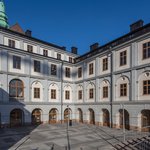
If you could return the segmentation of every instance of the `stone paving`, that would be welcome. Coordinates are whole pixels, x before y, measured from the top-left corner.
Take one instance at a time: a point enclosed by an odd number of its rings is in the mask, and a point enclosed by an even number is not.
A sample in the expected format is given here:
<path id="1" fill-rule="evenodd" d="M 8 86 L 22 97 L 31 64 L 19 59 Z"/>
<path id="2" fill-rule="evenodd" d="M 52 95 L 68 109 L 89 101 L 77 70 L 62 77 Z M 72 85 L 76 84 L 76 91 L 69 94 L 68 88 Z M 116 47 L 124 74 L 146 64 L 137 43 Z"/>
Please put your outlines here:
<path id="1" fill-rule="evenodd" d="M 73 126 L 69 126 L 69 127 L 65 124 L 50 125 L 46 124 L 46 125 L 33 126 L 14 128 L 0 129 L 0 150 L 110 150 L 114 149 L 114 145 L 122 141 L 123 137 L 122 130 L 118 129 L 111 129 L 107 127 L 99 127 L 91 125 L 79 124 L 73 124 Z M 130 138 L 130 136 L 137 136 L 137 133 L 136 133 L 130 131 L 126 132 L 126 138 Z"/>

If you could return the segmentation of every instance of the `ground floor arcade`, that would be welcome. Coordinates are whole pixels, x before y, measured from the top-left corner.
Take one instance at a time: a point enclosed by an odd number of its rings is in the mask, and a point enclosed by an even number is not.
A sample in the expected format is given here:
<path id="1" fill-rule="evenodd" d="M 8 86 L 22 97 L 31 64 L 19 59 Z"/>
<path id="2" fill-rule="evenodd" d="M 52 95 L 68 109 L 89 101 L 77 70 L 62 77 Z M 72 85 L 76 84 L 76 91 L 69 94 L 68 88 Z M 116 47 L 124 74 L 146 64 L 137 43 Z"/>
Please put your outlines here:
<path id="1" fill-rule="evenodd" d="M 100 106 L 85 105 L 71 106 L 71 105 L 67 107 L 67 105 L 62 108 L 57 106 L 40 106 L 40 105 L 36 107 L 34 106 L 30 106 L 22 107 L 18 105 L 17 107 L 13 106 L 5 106 L 1 107 L 0 112 L 0 123 L 1 127 L 10 126 L 8 127 L 20 126 L 30 124 L 35 124 L 48 123 L 50 124 L 70 122 L 70 121 L 75 122 L 90 124 L 94 124 L 94 125 L 111 127 L 111 123 L 114 128 L 124 128 L 128 130 L 133 129 L 139 130 L 150 131 L 150 109 L 146 108 L 142 108 L 142 107 L 137 105 L 137 108 L 134 104 L 134 106 L 117 107 L 120 105 L 113 106 L 112 113 L 111 115 L 111 112 L 110 105 L 106 105 L 99 107 Z M 147 107 L 148 107 L 150 108 L 148 104 Z"/>

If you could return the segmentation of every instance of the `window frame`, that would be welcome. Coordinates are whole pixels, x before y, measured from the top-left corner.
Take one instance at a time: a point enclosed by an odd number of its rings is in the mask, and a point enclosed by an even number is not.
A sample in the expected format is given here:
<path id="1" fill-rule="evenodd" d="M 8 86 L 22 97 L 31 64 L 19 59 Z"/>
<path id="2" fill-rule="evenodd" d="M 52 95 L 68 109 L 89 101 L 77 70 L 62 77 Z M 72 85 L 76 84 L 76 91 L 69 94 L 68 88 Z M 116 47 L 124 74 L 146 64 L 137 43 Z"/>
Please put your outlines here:
<path id="1" fill-rule="evenodd" d="M 9 97 L 14 98 L 24 98 L 24 84 L 21 80 L 17 79 L 14 79 L 10 81 L 9 86 Z M 11 90 L 13 89 L 14 90 L 15 88 L 15 95 L 11 95 Z M 21 91 L 22 95 L 20 96 L 19 97 L 18 90 L 21 89 Z M 21 83 L 21 87 L 20 84 L 17 83 L 20 82 Z M 15 82 L 14 85 L 11 83 Z"/>
<path id="2" fill-rule="evenodd" d="M 143 60 L 148 59 L 150 58 L 150 42 L 145 42 L 147 43 L 143 43 L 143 46 L 142 49 L 143 47 L 142 52 L 142 56 Z M 144 47 L 144 45 L 145 45 L 145 46 Z"/>
<path id="3" fill-rule="evenodd" d="M 120 52 L 120 66 L 124 66 L 127 65 L 127 50 Z"/>
<path id="4" fill-rule="evenodd" d="M 107 71 L 108 69 L 108 58 L 103 58 L 103 71 Z"/>
<path id="5" fill-rule="evenodd" d="M 34 98 L 36 99 L 40 99 L 40 88 L 38 87 L 34 87 L 34 92 L 33 90 L 34 94 Z"/>
<path id="6" fill-rule="evenodd" d="M 94 65 L 95 64 L 91 63 L 89 65 L 89 75 L 93 75 L 94 73 Z"/>
<path id="7" fill-rule="evenodd" d="M 65 100 L 70 100 L 70 90 L 65 90 Z"/>
<path id="8" fill-rule="evenodd" d="M 34 72 L 40 73 L 41 71 L 41 62 L 37 60 L 34 60 Z"/>
<path id="9" fill-rule="evenodd" d="M 60 53 L 57 53 L 57 58 L 58 60 L 62 60 L 61 55 Z"/>
<path id="10" fill-rule="evenodd" d="M 69 62 L 72 63 L 73 63 L 73 58 L 69 56 Z"/>
<path id="11" fill-rule="evenodd" d="M 65 77 L 70 78 L 71 74 L 71 69 L 69 67 L 65 67 Z"/>
<path id="12" fill-rule="evenodd" d="M 53 76 L 57 76 L 57 65 L 53 64 L 51 64 L 51 75 Z"/>
<path id="13" fill-rule="evenodd" d="M 90 88 L 89 91 L 89 99 L 93 99 L 94 97 L 94 88 Z"/>
<path id="14" fill-rule="evenodd" d="M 145 80 L 143 81 L 143 95 L 150 95 L 150 80 Z M 144 82 L 146 82 L 146 84 L 144 84 Z M 145 89 L 144 89 L 145 88 Z M 145 91 L 146 91 L 146 92 Z M 145 93 L 144 92 L 145 92 Z"/>
<path id="15" fill-rule="evenodd" d="M 78 100 L 82 100 L 83 96 L 83 90 L 78 90 Z"/>
<path id="16" fill-rule="evenodd" d="M 127 88 L 127 83 L 123 83 L 121 84 L 120 85 L 120 97 L 126 97 L 127 95 L 127 90 L 128 86 Z"/>
<path id="17" fill-rule="evenodd" d="M 20 71 L 21 67 L 21 57 L 19 56 L 13 55 L 13 68 L 15 69 L 19 69 Z"/>
<path id="18" fill-rule="evenodd" d="M 51 99 L 56 99 L 56 89 L 51 89 Z"/>
<path id="19" fill-rule="evenodd" d="M 82 78 L 82 67 L 79 67 L 78 70 L 78 78 Z"/>
<path id="20" fill-rule="evenodd" d="M 15 48 L 16 44 L 15 40 L 9 39 L 8 40 L 8 46 L 12 48 Z"/>
<path id="21" fill-rule="evenodd" d="M 48 54 L 48 50 L 44 49 L 43 50 L 43 56 L 46 56 L 47 58 Z"/>
<path id="22" fill-rule="evenodd" d="M 108 86 L 104 86 L 103 89 L 103 98 L 108 98 Z"/>
<path id="23" fill-rule="evenodd" d="M 27 50 L 28 52 L 33 53 L 33 46 L 28 44 L 27 46 Z"/>

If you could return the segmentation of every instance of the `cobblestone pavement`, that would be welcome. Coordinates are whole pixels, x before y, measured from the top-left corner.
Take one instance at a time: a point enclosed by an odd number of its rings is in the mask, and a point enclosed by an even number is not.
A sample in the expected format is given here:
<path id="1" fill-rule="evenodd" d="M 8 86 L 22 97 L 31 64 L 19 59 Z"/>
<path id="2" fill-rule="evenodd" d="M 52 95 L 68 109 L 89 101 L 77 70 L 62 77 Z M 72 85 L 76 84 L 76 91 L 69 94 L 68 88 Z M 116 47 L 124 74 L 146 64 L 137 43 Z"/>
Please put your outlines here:
<path id="1" fill-rule="evenodd" d="M 123 137 L 122 130 L 116 129 L 111 129 L 107 127 L 100 127 L 91 125 L 79 124 L 73 124 L 73 126 L 69 126 L 68 128 L 66 124 L 49 125 L 48 124 L 44 125 L 40 125 L 36 127 L 33 126 L 25 127 L 14 128 L 0 129 L 0 150 L 110 150 L 114 149 L 113 146 L 123 140 Z M 126 132 L 126 138 L 130 138 L 130 136 L 137 136 L 137 133 L 136 133 L 130 131 Z"/>

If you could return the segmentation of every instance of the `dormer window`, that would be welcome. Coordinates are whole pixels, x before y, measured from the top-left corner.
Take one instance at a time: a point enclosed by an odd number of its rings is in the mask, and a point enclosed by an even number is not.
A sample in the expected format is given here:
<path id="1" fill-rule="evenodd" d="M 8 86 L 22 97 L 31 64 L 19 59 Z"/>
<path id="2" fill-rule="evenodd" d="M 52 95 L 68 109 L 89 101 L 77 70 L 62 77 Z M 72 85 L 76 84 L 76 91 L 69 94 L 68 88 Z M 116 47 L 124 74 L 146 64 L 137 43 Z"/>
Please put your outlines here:
<path id="1" fill-rule="evenodd" d="M 73 62 L 73 58 L 71 57 L 69 57 L 69 62 L 72 63 Z"/>
<path id="2" fill-rule="evenodd" d="M 15 48 L 15 41 L 10 39 L 8 41 L 8 46 L 14 48 Z"/>
<path id="3" fill-rule="evenodd" d="M 29 45 L 27 45 L 27 51 L 32 53 L 33 51 L 33 46 Z"/>
<path id="4" fill-rule="evenodd" d="M 46 56 L 48 56 L 48 50 L 43 49 L 45 50 L 43 50 L 43 55 Z"/>
<path id="5" fill-rule="evenodd" d="M 57 53 L 57 59 L 60 60 L 61 60 L 61 54 Z"/>

